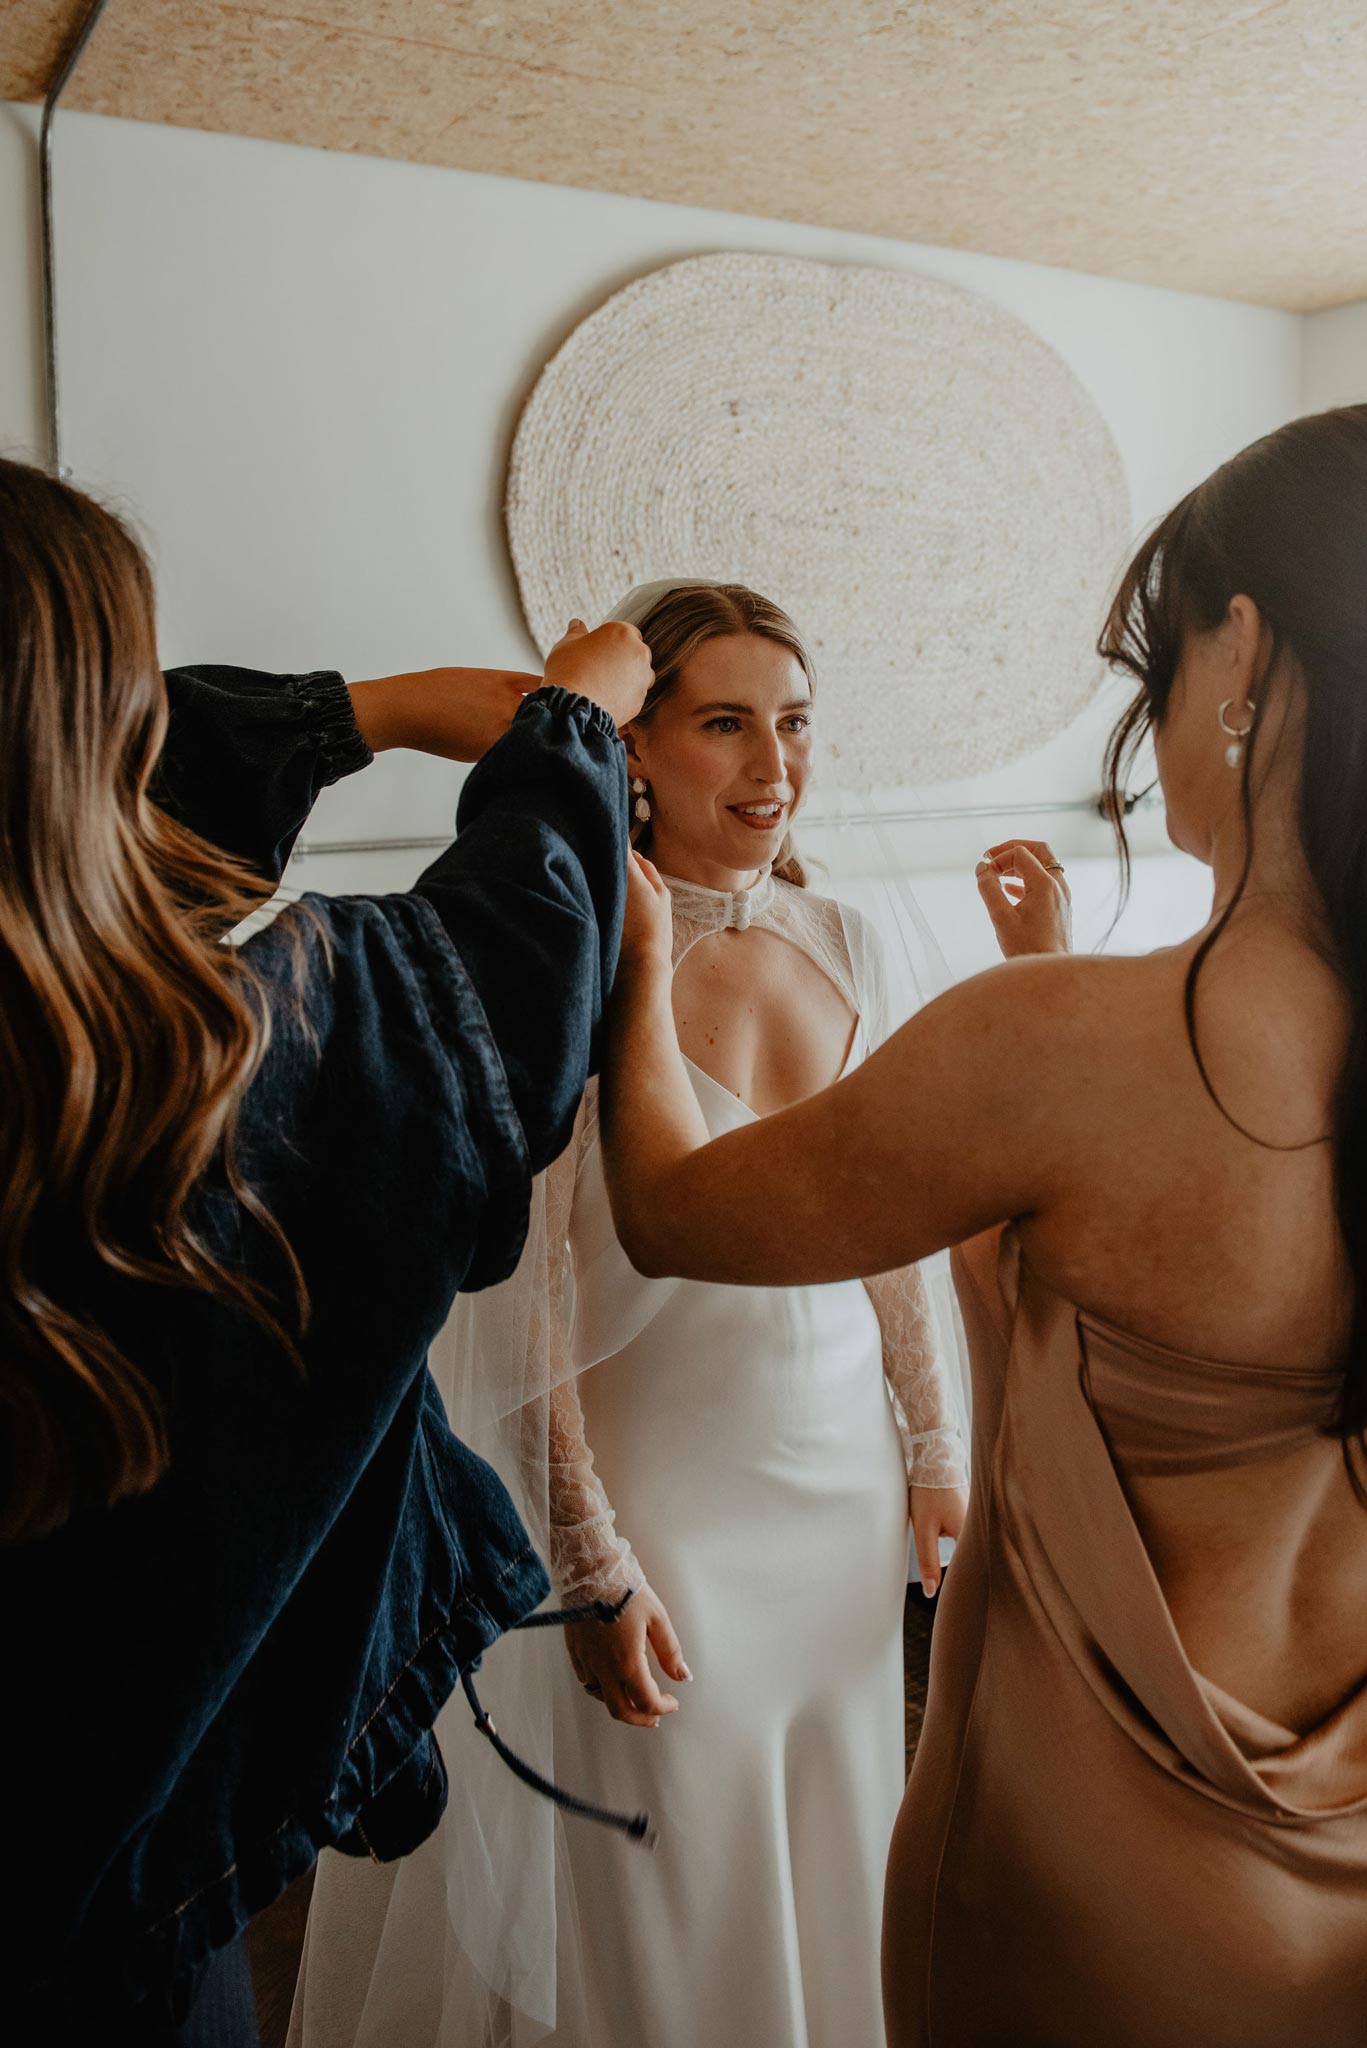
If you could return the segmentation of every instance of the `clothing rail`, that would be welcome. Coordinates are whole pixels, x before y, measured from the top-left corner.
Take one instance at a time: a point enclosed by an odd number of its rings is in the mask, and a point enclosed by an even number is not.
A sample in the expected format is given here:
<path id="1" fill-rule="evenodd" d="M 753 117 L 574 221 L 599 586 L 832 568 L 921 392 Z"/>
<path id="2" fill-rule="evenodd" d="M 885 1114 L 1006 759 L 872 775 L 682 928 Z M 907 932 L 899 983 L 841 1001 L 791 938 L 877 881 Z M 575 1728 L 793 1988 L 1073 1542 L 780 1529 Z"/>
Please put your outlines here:
<path id="1" fill-rule="evenodd" d="M 981 818 L 1087 814 L 1103 819 L 1108 815 L 1105 800 L 1099 797 L 1031 803 L 1002 803 L 845 814 L 803 814 L 800 821 L 803 827 L 837 829 L 850 826 L 887 826 Z M 348 854 L 416 851 L 440 848 L 450 843 L 452 834 L 336 840 L 301 839 L 295 846 L 293 858 L 300 859 Z M 1137 796 L 1124 798 L 1125 815 L 1158 808 L 1163 800 L 1146 790 Z"/>
<path id="2" fill-rule="evenodd" d="M 58 103 L 70 82 L 108 0 L 92 0 L 44 101 L 39 141 L 42 269 L 49 470 L 54 477 L 61 478 L 61 431 L 58 378 L 55 233 L 52 178 L 52 130 Z"/>

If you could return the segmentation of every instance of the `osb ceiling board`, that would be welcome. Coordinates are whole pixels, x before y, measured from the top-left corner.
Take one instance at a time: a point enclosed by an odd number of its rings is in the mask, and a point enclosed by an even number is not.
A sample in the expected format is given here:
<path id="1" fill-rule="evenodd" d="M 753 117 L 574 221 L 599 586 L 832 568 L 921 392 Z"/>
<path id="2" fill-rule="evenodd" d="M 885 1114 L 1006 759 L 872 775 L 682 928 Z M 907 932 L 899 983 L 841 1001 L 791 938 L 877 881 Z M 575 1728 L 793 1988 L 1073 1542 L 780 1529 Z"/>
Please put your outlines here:
<path id="1" fill-rule="evenodd" d="M 1305 311 L 1367 296 L 1367 0 L 1053 0 L 1046 17 L 1035 0 L 752 0 L 522 0 L 299 0 L 293 9 L 207 0 L 110 0 L 66 103 L 75 109 L 532 179 L 929 242 Z M 41 98 L 85 0 L 5 0 L 0 7 L 0 97 Z"/>

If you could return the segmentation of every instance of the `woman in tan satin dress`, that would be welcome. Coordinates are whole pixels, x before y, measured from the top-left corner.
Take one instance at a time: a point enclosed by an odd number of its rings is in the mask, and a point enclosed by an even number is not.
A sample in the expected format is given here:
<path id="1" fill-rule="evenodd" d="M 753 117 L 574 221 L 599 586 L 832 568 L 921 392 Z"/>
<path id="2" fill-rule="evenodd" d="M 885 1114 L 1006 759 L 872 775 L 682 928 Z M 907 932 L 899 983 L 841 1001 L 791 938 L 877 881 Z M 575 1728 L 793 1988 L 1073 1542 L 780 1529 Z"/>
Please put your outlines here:
<path id="1" fill-rule="evenodd" d="M 974 1476 L 969 1521 L 942 1594 L 925 1727 L 890 1861 L 884 1928 L 885 2003 L 893 2048 L 1360 2048 L 1367 2039 L 1367 867 L 1367 406 L 1296 421 L 1228 463 L 1170 514 L 1140 550 L 1117 595 L 1102 648 L 1141 684 L 1109 759 L 1114 789 L 1136 739 L 1152 728 L 1174 842 L 1213 867 L 1212 920 L 1188 944 L 1135 960 L 1068 957 L 1066 882 L 1047 845 L 1018 841 L 990 850 L 978 876 L 1008 961 L 925 1009 L 854 1076 L 790 1111 L 707 1144 L 672 1034 L 666 916 L 650 873 L 635 875 L 603 1102 L 608 1177 L 621 1242 L 643 1271 L 766 1285 L 842 1279 L 886 1269 L 953 1243 L 975 1374 Z"/>

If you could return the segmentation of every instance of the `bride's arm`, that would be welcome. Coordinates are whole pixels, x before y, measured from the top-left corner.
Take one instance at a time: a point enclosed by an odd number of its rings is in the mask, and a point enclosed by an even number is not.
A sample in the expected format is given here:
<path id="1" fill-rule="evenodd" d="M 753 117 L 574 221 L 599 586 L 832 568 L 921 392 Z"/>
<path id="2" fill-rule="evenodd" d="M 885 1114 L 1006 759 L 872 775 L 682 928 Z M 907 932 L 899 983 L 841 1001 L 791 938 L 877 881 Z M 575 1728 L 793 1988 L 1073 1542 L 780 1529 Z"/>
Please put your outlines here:
<path id="1" fill-rule="evenodd" d="M 558 1598 L 565 1606 L 620 1600 L 638 1590 L 644 1576 L 628 1542 L 616 1533 L 614 1512 L 599 1479 L 585 1436 L 582 1409 L 570 1351 L 573 1314 L 573 1273 L 569 1237 L 579 1168 L 593 1120 L 592 1084 L 577 1113 L 572 1143 L 546 1173 L 546 1346 L 551 1384 L 544 1412 L 537 1403 L 527 1412 L 526 1425 L 530 1432 L 545 1431 L 540 1446 L 529 1440 L 531 1456 L 544 1458 L 546 1466 L 549 1566 Z"/>
<path id="2" fill-rule="evenodd" d="M 921 1266 L 913 1264 L 867 1278 L 864 1282 L 880 1326 L 884 1372 L 901 1442 L 915 1509 L 917 1492 L 960 1493 L 967 1485 L 968 1467 L 949 1375 Z M 840 912 L 850 968 L 868 1043 L 875 1048 L 890 1036 L 890 1003 L 883 943 L 869 920 L 848 905 Z M 931 1540 L 927 1552 L 934 1562 L 933 1578 L 939 1581 L 938 1550 Z M 954 1504 L 942 1502 L 950 1520 L 956 1519 Z"/>
<path id="3" fill-rule="evenodd" d="M 867 1279 L 864 1283 L 878 1318 L 882 1338 L 884 1370 L 903 1451 L 909 1487 L 909 1503 L 917 1566 L 923 1593 L 933 1598 L 941 1581 L 940 1538 L 961 1536 L 967 1509 L 967 1458 L 924 1280 L 919 1266 L 913 1265 Z"/>
<path id="4" fill-rule="evenodd" d="M 659 1687 L 646 1652 L 652 1649 L 661 1670 L 680 1683 L 692 1678 L 665 1608 L 648 1583 L 627 1541 L 615 1533 L 615 1520 L 586 1442 L 577 1385 L 572 1379 L 553 1390 L 550 1405 L 550 1541 L 552 1577 L 566 1606 L 597 1600 L 628 1603 L 613 1622 L 587 1621 L 565 1627 L 565 1644 L 576 1679 L 618 1720 L 632 1726 L 653 1727 L 679 1707 L 677 1699 Z"/>
<path id="5" fill-rule="evenodd" d="M 550 1546 L 552 1575 L 565 1606 L 600 1600 L 629 1603 L 614 1621 L 576 1623 L 565 1628 L 566 1647 L 576 1678 L 616 1719 L 633 1726 L 657 1727 L 662 1717 L 677 1710 L 677 1698 L 660 1690 L 646 1652 L 652 1650 L 661 1670 L 679 1683 L 692 1679 L 665 1607 L 648 1584 L 629 1543 L 615 1532 L 615 1519 L 586 1442 L 577 1384 L 571 1379 L 553 1390 L 550 1403 Z"/>
<path id="6" fill-rule="evenodd" d="M 961 984 L 921 1011 L 848 1078 L 781 1113 L 747 1125 L 711 1143 L 679 1052 L 672 1014 L 667 920 L 654 894 L 664 887 L 633 866 L 632 903 L 610 1023 L 611 1047 L 601 1098 L 607 1180 L 618 1237 L 642 1272 L 750 1284 L 808 1284 L 864 1276 L 912 1263 L 1005 1219 L 1026 1216 L 1050 1198 L 1068 1154 L 1077 1101 L 1096 1084 L 1096 972 L 1101 963 L 1060 957 L 1019 959 Z"/>
<path id="7" fill-rule="evenodd" d="M 583 1605 L 600 1600 L 616 1603 L 639 1590 L 645 1578 L 628 1540 L 616 1532 L 614 1511 L 599 1478 L 585 1436 L 582 1407 L 576 1381 L 570 1378 L 552 1390 L 549 1403 L 548 1483 L 550 1569 L 558 1596 L 565 1606 Z"/>
<path id="8" fill-rule="evenodd" d="M 924 1279 L 918 1266 L 913 1265 L 865 1279 L 865 1285 L 878 1319 L 882 1339 L 884 1369 L 901 1438 L 909 1483 L 915 1486 L 957 1488 L 967 1485 L 967 1461 L 947 1372 L 939 1347 Z"/>
<path id="9" fill-rule="evenodd" d="M 617 1719 L 639 1726 L 655 1726 L 678 1702 L 658 1688 L 647 1657 L 648 1646 L 667 1675 L 682 1682 L 691 1677 L 665 1609 L 651 1589 L 629 1542 L 616 1531 L 615 1517 L 586 1439 L 582 1405 L 570 1355 L 573 1296 L 572 1262 L 568 1243 L 579 1160 L 590 1120 L 587 1098 L 576 1119 L 575 1140 L 546 1176 L 549 1342 L 550 1365 L 555 1379 L 545 1403 L 534 1402 L 524 1418 L 527 1431 L 544 1430 L 541 1446 L 530 1446 L 533 1459 L 545 1458 L 548 1517 L 548 1562 L 558 1598 L 567 1607 L 602 1601 L 628 1604 L 614 1623 L 587 1622 L 565 1628 L 565 1644 L 576 1677 Z"/>
<path id="10" fill-rule="evenodd" d="M 582 1410 L 576 1382 L 570 1379 L 552 1391 L 550 1406 L 550 1544 L 552 1577 L 566 1606 L 598 1601 L 629 1602 L 614 1621 L 575 1623 L 565 1628 L 566 1647 L 576 1678 L 618 1720 L 633 1726 L 656 1727 L 664 1716 L 677 1711 L 678 1699 L 659 1688 L 646 1651 L 653 1651 L 660 1669 L 677 1682 L 689 1682 L 691 1675 L 666 1610 L 648 1583 L 628 1542 L 615 1532 L 615 1519 L 585 1440 Z"/>

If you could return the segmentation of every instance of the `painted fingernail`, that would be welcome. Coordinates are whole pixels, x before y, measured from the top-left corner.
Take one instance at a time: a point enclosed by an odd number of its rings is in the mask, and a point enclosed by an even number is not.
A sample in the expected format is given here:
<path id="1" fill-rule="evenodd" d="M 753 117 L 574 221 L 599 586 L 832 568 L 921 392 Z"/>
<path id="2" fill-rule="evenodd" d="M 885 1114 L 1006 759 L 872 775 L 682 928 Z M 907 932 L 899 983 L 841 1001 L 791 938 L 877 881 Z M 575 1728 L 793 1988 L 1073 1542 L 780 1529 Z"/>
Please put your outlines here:
<path id="1" fill-rule="evenodd" d="M 924 1596 L 928 1599 L 933 1599 L 937 1590 L 935 1582 L 923 1578 L 921 1585 Z"/>
<path id="2" fill-rule="evenodd" d="M 690 1684 L 693 1680 L 693 1674 L 685 1662 L 681 1666 L 683 1679 Z"/>

